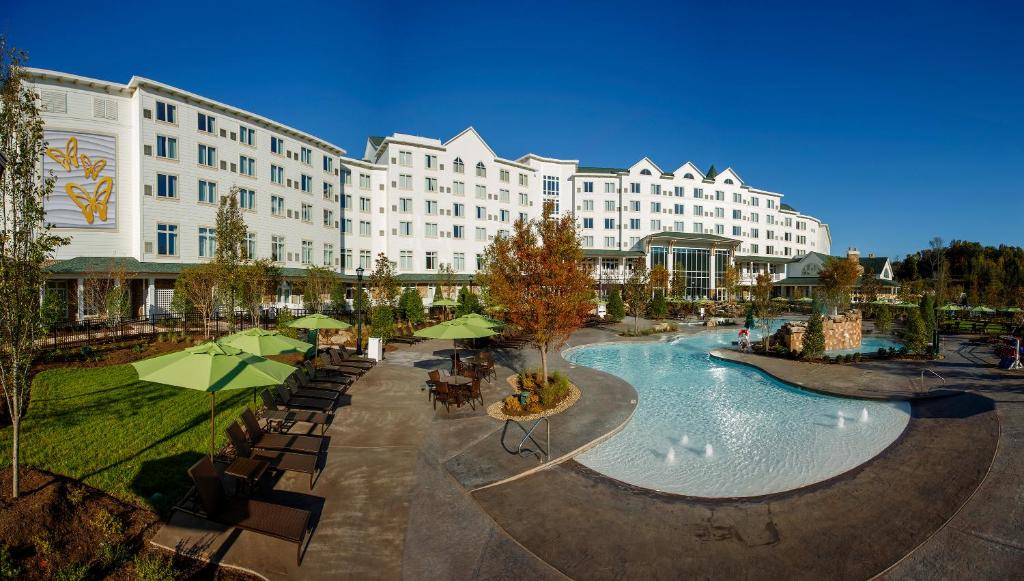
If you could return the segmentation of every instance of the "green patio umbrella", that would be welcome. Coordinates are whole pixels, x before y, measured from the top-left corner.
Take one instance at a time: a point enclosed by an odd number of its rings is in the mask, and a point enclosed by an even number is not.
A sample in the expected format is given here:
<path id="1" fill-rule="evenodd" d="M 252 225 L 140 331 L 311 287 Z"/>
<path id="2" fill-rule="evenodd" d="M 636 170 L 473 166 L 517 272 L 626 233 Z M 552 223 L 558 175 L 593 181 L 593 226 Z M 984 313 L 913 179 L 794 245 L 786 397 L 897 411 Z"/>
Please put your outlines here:
<path id="1" fill-rule="evenodd" d="M 1023 310 L 1021 308 L 1015 307 L 1010 307 L 1002 310 L 1006 311 L 1004 312 L 1015 313 L 1020 312 Z"/>
<path id="2" fill-rule="evenodd" d="M 222 390 L 267 386 L 281 384 L 296 369 L 289 365 L 269 360 L 234 347 L 216 342 L 208 342 L 184 350 L 132 363 L 138 374 L 140 380 L 207 392 L 211 394 L 211 435 L 210 454 L 213 458 L 216 428 L 215 419 L 216 393 Z"/>
<path id="3" fill-rule="evenodd" d="M 813 302 L 814 299 L 810 297 L 803 297 L 796 302 L 807 303 Z"/>
<path id="4" fill-rule="evenodd" d="M 253 328 L 230 335 L 221 339 L 221 343 L 229 345 L 250 353 L 261 356 L 295 354 L 304 354 L 314 348 L 312 344 L 285 336 L 276 331 L 269 331 L 258 328 Z"/>
<path id="5" fill-rule="evenodd" d="M 484 315 L 476 313 L 470 313 L 454 319 L 454 321 L 461 321 L 467 324 L 491 329 L 503 327 L 504 323 L 500 321 Z"/>
<path id="6" fill-rule="evenodd" d="M 350 324 L 337 320 L 322 314 L 316 314 L 308 315 L 298 319 L 288 324 L 289 327 L 313 330 L 317 331 L 316 347 L 318 352 L 319 342 L 319 330 L 324 329 L 346 329 L 351 327 Z"/>
<path id="7" fill-rule="evenodd" d="M 985 306 L 978 306 L 971 309 L 972 312 L 979 313 L 992 313 L 996 312 L 995 309 L 990 308 Z"/>
<path id="8" fill-rule="evenodd" d="M 946 304 L 938 310 L 948 312 L 957 311 L 961 310 L 961 306 L 950 304 Z"/>
<path id="9" fill-rule="evenodd" d="M 457 306 L 456 301 L 447 298 L 443 298 L 432 301 L 431 306 L 442 306 L 446 307 L 453 306 Z"/>
<path id="10" fill-rule="evenodd" d="M 455 352 L 457 359 L 457 344 L 454 342 L 460 339 L 473 339 L 487 337 L 496 334 L 493 329 L 470 323 L 461 318 L 444 322 L 415 331 L 414 335 L 419 337 L 439 339 L 452 339 Z"/>

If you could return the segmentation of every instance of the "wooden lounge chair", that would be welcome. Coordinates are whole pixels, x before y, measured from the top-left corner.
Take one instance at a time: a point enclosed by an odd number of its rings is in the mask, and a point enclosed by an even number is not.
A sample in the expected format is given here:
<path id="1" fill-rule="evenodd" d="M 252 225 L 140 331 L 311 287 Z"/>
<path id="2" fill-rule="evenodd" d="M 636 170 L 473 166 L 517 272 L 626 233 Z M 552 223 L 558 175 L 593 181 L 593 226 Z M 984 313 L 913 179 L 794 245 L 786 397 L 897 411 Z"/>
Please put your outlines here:
<path id="1" fill-rule="evenodd" d="M 291 375 L 298 387 L 328 389 L 345 392 L 354 381 L 354 377 L 336 375 L 322 379 L 314 378 L 311 372 L 306 366 L 307 362 L 298 367 L 297 371 Z"/>
<path id="2" fill-rule="evenodd" d="M 377 361 L 369 358 L 351 353 L 348 350 L 345 346 L 339 346 L 338 350 L 344 356 L 346 360 L 366 362 L 376 365 Z"/>
<path id="3" fill-rule="evenodd" d="M 238 456 L 267 462 L 273 470 L 285 472 L 294 472 L 310 475 L 310 489 L 312 490 L 319 457 L 314 455 L 282 451 L 262 450 L 254 450 L 250 445 L 241 426 L 233 420 L 226 430 L 229 440 Z"/>
<path id="4" fill-rule="evenodd" d="M 319 455 L 323 446 L 324 438 L 317 436 L 277 433 L 272 433 L 264 430 L 253 412 L 247 408 L 241 413 L 241 419 L 246 429 L 249 443 L 256 449 L 275 450 Z"/>
<path id="5" fill-rule="evenodd" d="M 329 413 L 333 412 L 334 404 L 326 400 L 293 396 L 291 392 L 283 385 L 275 386 L 276 397 L 281 404 L 289 408 L 294 408 L 312 410 Z"/>
<path id="6" fill-rule="evenodd" d="M 328 356 L 325 354 L 320 356 L 316 365 L 309 361 L 303 362 L 301 367 L 305 372 L 308 378 L 314 381 L 322 381 L 341 382 L 349 384 L 369 370 L 369 368 L 362 367 L 342 366 L 337 366 L 332 364 Z"/>
<path id="7" fill-rule="evenodd" d="M 191 467 L 188 472 L 194 483 L 206 516 L 211 520 L 222 524 L 288 541 L 297 545 L 296 560 L 297 565 L 301 563 L 302 546 L 308 532 L 311 512 L 278 504 L 252 499 L 228 496 L 225 491 L 219 474 L 208 456 L 204 457 Z"/>
<path id="8" fill-rule="evenodd" d="M 328 357 L 332 365 L 338 366 L 359 367 L 367 370 L 373 367 L 375 363 L 369 360 L 353 358 L 347 358 L 341 349 L 328 349 L 324 351 Z"/>
<path id="9" fill-rule="evenodd" d="M 330 389 L 318 387 L 305 387 L 301 385 L 300 380 L 297 378 L 298 372 L 289 377 L 284 384 L 285 388 L 294 396 L 304 398 L 315 399 L 319 399 L 331 402 L 333 404 L 337 402 L 338 398 L 341 394 L 338 389 Z"/>
<path id="10" fill-rule="evenodd" d="M 277 403 L 269 391 L 263 390 L 260 394 L 264 407 L 259 414 L 272 426 L 276 426 L 277 431 L 282 431 L 299 422 L 309 423 L 315 425 L 320 425 L 322 436 L 325 432 L 326 426 L 330 421 L 330 417 L 327 413 L 289 409 Z"/>

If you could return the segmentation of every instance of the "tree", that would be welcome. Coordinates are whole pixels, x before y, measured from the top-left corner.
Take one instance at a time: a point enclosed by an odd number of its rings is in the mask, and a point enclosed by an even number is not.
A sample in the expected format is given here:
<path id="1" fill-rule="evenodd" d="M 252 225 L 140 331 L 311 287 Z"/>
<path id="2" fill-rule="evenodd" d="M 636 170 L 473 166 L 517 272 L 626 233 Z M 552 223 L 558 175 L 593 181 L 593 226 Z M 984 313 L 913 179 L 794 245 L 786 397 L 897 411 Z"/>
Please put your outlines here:
<path id="1" fill-rule="evenodd" d="M 672 272 L 670 295 L 678 300 L 684 299 L 686 295 L 687 285 L 687 281 L 685 271 L 681 270 L 676 270 Z"/>
<path id="2" fill-rule="evenodd" d="M 356 289 L 353 299 L 353 309 L 355 313 L 364 316 L 370 311 L 371 303 L 367 290 L 364 288 L 362 289 Z"/>
<path id="3" fill-rule="evenodd" d="M 650 285 L 652 290 L 661 289 L 667 289 L 669 285 L 669 272 L 664 266 L 659 264 L 653 267 L 650 271 Z"/>
<path id="4" fill-rule="evenodd" d="M 861 277 L 860 293 L 863 301 L 868 302 L 875 302 L 879 300 L 879 296 L 882 291 L 882 284 L 876 273 L 871 269 L 867 269 Z"/>
<path id="5" fill-rule="evenodd" d="M 394 316 L 394 310 L 389 304 L 383 303 L 378 305 L 373 309 L 371 321 L 373 336 L 381 338 L 385 342 L 394 337 L 395 333 L 394 327 L 395 323 Z"/>
<path id="6" fill-rule="evenodd" d="M 661 320 L 668 316 L 668 306 L 664 294 L 664 289 L 659 288 L 654 291 L 654 295 L 649 308 L 649 313 L 652 319 Z"/>
<path id="7" fill-rule="evenodd" d="M 634 317 L 634 335 L 638 329 L 638 317 L 646 312 L 647 306 L 651 300 L 650 285 L 650 280 L 645 258 L 639 257 L 633 260 L 633 267 L 624 285 L 624 298 L 630 315 Z"/>
<path id="8" fill-rule="evenodd" d="M 175 295 L 180 293 L 184 295 L 195 311 L 199 312 L 204 322 L 204 334 L 207 338 L 211 335 L 209 323 L 218 305 L 218 298 L 215 289 L 218 274 L 216 266 L 211 263 L 183 269 L 175 282 Z"/>
<path id="9" fill-rule="evenodd" d="M 400 306 L 401 314 L 410 324 L 417 325 L 425 322 L 425 311 L 422 299 L 418 291 L 414 288 L 408 288 L 403 294 L 400 300 Z"/>
<path id="10" fill-rule="evenodd" d="M 329 295 L 335 279 L 333 272 L 326 267 L 314 266 L 309 266 L 306 270 L 306 274 L 303 285 L 303 305 L 306 310 L 312 312 L 319 312 L 324 304 L 324 297 Z"/>
<path id="11" fill-rule="evenodd" d="M 804 333 L 801 357 L 808 359 L 818 359 L 824 355 L 825 347 L 825 341 L 822 316 L 819 312 L 813 311 L 809 319 L 805 334 Z"/>
<path id="12" fill-rule="evenodd" d="M 754 305 L 752 304 L 747 308 L 744 326 L 745 329 L 749 330 L 755 327 L 754 310 Z"/>
<path id="13" fill-rule="evenodd" d="M 726 301 L 731 304 L 735 302 L 740 279 L 740 275 L 739 271 L 735 266 L 730 264 L 726 268 L 723 273 L 721 288 L 726 292 Z"/>
<path id="14" fill-rule="evenodd" d="M 924 293 L 920 299 L 919 306 L 920 311 L 926 333 L 930 340 L 936 328 L 935 303 L 931 293 Z"/>
<path id="15" fill-rule="evenodd" d="M 571 213 L 555 218 L 550 205 L 545 205 L 541 218 L 532 222 L 517 220 L 512 236 L 499 236 L 486 248 L 484 268 L 478 276 L 488 289 L 492 300 L 503 307 L 499 316 L 527 336 L 540 352 L 543 380 L 546 384 L 548 377 L 548 355 L 551 350 L 561 348 L 573 332 L 584 324 L 593 305 L 592 279 L 583 258 L 582 247 L 575 220 Z"/>
<path id="16" fill-rule="evenodd" d="M 608 301 L 606 307 L 606 316 L 611 320 L 617 322 L 622 320 L 625 316 L 625 307 L 619 289 L 616 287 L 611 289 L 608 296 Z"/>
<path id="17" fill-rule="evenodd" d="M 907 322 L 904 330 L 903 337 L 905 345 L 910 352 L 915 353 L 922 353 L 926 350 L 930 340 L 920 309 L 921 308 L 910 308 L 908 314 Z"/>
<path id="18" fill-rule="evenodd" d="M 45 221 L 44 200 L 53 192 L 54 176 L 40 176 L 38 167 L 44 153 L 43 128 L 35 92 L 22 84 L 24 53 L 8 46 L 5 38 L 0 36 L 0 153 L 6 161 L 6 168 L 0 180 L 0 305 L 0 384 L 12 426 L 12 497 L 19 497 L 19 473 L 21 421 L 26 410 L 30 392 L 29 371 L 38 348 L 38 340 L 42 331 L 39 293 L 45 282 L 44 264 L 51 259 L 56 249 L 67 243 L 67 239 L 54 235 Z"/>
<path id="19" fill-rule="evenodd" d="M 830 258 L 819 273 L 819 281 L 821 285 L 821 292 L 823 301 L 831 310 L 833 314 L 838 314 L 838 311 L 846 308 L 850 302 L 853 288 L 862 270 L 858 262 L 845 258 Z"/>
<path id="20" fill-rule="evenodd" d="M 247 229 L 237 199 L 239 187 L 232 187 L 228 196 L 221 198 L 215 221 L 215 229 L 217 240 L 213 263 L 217 289 L 221 297 L 221 303 L 228 307 L 229 330 L 233 332 L 235 328 L 235 314 L 240 283 L 239 270 L 244 260 L 252 258 L 245 255 L 245 244 Z"/>
<path id="21" fill-rule="evenodd" d="M 131 302 L 129 290 L 126 284 L 116 284 L 107 291 L 105 303 L 107 319 L 111 322 L 117 323 L 123 320 L 131 318 Z"/>
<path id="22" fill-rule="evenodd" d="M 336 280 L 331 288 L 330 295 L 330 301 L 332 308 L 334 311 L 346 314 L 350 312 L 349 304 L 346 295 L 346 286 Z"/>
<path id="23" fill-rule="evenodd" d="M 462 286 L 459 291 L 456 307 L 456 316 L 461 316 L 473 313 L 483 313 L 483 308 L 478 295 L 471 290 L 468 286 Z"/>
<path id="24" fill-rule="evenodd" d="M 456 284 L 457 276 L 451 265 L 447 264 L 443 264 L 438 268 L 436 276 L 438 282 L 434 297 L 436 299 L 442 298 L 452 298 Z"/>
<path id="25" fill-rule="evenodd" d="M 251 319 L 254 326 L 258 326 L 266 297 L 273 296 L 280 283 L 281 271 L 268 259 L 257 259 L 241 266 L 238 272 L 237 297 L 239 306 L 247 312 Z"/>
<path id="26" fill-rule="evenodd" d="M 766 272 L 758 275 L 754 286 L 752 306 L 757 320 L 757 326 L 761 330 L 764 349 L 768 350 L 768 342 L 773 326 L 781 314 L 781 308 L 772 297 L 774 285 L 771 275 Z"/>
<path id="27" fill-rule="evenodd" d="M 378 305 L 386 305 L 393 308 L 395 306 L 400 293 L 400 288 L 396 276 L 394 263 L 383 253 L 379 253 L 375 261 L 375 266 L 370 276 L 370 285 L 373 301 Z"/>
<path id="28" fill-rule="evenodd" d="M 892 328 L 892 313 L 890 307 L 886 304 L 881 304 L 877 310 L 875 316 L 875 328 L 878 333 L 886 333 Z"/>
<path id="29" fill-rule="evenodd" d="M 67 301 L 55 290 L 51 289 L 47 289 L 44 293 L 40 309 L 40 322 L 42 326 L 42 330 L 46 332 L 67 319 Z"/>

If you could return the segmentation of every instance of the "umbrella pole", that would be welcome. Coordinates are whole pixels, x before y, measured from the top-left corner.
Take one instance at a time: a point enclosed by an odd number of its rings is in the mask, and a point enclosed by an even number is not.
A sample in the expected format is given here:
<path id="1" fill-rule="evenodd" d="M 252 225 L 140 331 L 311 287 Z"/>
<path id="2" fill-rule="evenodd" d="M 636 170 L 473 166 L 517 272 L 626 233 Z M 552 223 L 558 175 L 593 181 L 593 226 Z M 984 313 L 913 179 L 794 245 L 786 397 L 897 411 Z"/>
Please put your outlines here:
<path id="1" fill-rule="evenodd" d="M 215 408 L 216 392 L 211 392 L 211 428 L 210 451 L 210 458 L 212 462 L 214 457 L 215 437 Z"/>

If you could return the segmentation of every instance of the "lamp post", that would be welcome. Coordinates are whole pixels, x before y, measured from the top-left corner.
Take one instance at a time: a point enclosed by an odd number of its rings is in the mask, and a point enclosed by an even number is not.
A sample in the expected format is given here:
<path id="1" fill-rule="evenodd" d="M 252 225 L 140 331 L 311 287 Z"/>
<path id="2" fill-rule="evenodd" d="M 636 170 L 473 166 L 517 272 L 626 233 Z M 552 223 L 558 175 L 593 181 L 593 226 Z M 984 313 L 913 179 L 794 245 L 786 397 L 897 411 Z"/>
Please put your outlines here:
<path id="1" fill-rule="evenodd" d="M 362 342 L 362 310 L 363 306 L 361 301 L 362 295 L 362 284 L 364 272 L 364 268 L 360 265 L 356 270 L 358 284 L 357 289 L 356 301 L 358 306 L 357 311 L 357 344 L 356 355 L 363 355 Z"/>

